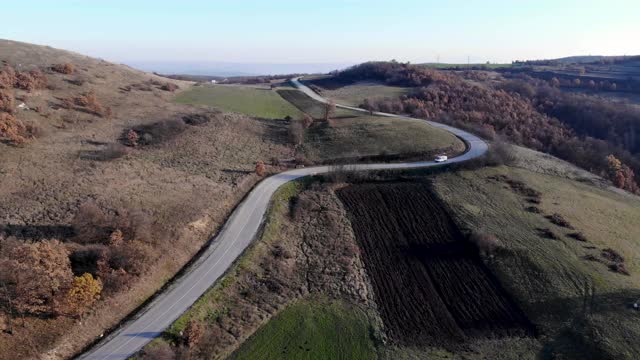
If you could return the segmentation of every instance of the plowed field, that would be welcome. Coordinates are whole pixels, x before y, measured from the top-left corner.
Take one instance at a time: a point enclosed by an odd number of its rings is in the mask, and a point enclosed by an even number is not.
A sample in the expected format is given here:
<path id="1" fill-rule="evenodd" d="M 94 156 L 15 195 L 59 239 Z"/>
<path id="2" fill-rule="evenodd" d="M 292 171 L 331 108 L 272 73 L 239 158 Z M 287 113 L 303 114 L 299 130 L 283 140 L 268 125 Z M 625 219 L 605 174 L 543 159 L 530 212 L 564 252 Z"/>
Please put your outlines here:
<path id="1" fill-rule="evenodd" d="M 438 200 L 434 197 L 426 184 L 405 182 L 352 185 L 338 191 L 338 196 L 346 207 L 358 242 L 362 250 L 365 266 L 372 283 L 380 312 L 387 332 L 394 341 L 406 345 L 443 345 L 461 343 L 470 337 L 497 337 L 515 335 L 529 335 L 533 333 L 532 325 L 482 262 L 475 249 L 463 236 Z"/>

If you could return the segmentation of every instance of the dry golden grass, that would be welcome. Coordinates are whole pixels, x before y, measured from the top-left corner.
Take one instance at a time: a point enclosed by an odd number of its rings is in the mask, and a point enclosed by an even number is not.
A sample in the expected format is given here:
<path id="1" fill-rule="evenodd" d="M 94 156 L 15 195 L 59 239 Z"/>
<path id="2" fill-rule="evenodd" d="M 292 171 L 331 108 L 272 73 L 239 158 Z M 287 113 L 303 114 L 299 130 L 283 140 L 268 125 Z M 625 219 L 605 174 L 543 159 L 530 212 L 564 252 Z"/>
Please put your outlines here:
<path id="1" fill-rule="evenodd" d="M 43 69 L 51 87 L 29 93 L 16 89 L 17 104 L 24 102 L 31 110 L 21 109 L 16 112 L 17 119 L 42 129 L 42 135 L 19 148 L 0 143 L 0 228 L 10 225 L 14 229 L 22 229 L 20 240 L 38 242 L 32 231 L 68 227 L 83 202 L 92 201 L 105 210 L 128 209 L 141 211 L 168 236 L 155 245 L 146 271 L 132 283 L 130 289 L 101 300 L 81 323 L 68 318 L 46 319 L 30 317 L 18 321 L 13 336 L 0 332 L 0 359 L 42 358 L 55 359 L 69 357 L 126 315 L 155 291 L 190 259 L 223 222 L 230 210 L 258 180 L 253 172 L 256 160 L 293 156 L 286 142 L 286 125 L 255 120 L 244 116 L 210 112 L 206 109 L 174 103 L 175 93 L 160 89 L 168 82 L 185 89 L 188 83 L 161 78 L 122 66 L 55 49 L 4 40 L 0 40 L 0 59 L 20 70 Z M 180 133 L 168 137 L 159 143 L 131 148 L 118 145 L 130 128 L 141 128 L 164 120 L 179 121 L 186 115 L 207 113 L 208 122 L 184 126 Z M 93 91 L 99 102 L 114 112 L 109 119 L 77 109 L 60 108 L 62 99 L 76 97 Z M 55 63 L 68 63 L 74 66 L 73 74 L 62 74 L 48 69 Z M 51 232 L 50 236 L 61 237 L 59 233 Z"/>

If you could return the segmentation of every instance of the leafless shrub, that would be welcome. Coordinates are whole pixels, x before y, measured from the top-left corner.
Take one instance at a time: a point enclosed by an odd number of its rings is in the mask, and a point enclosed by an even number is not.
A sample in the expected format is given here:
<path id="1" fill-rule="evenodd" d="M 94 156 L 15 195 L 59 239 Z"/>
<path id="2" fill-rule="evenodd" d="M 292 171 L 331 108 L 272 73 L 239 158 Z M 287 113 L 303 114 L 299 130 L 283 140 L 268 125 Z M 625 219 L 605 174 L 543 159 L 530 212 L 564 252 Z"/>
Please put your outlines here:
<path id="1" fill-rule="evenodd" d="M 45 75 L 39 70 L 32 70 L 28 72 L 21 72 L 17 73 L 15 87 L 31 92 L 31 91 L 46 88 L 47 84 L 47 79 Z"/>
<path id="2" fill-rule="evenodd" d="M 469 236 L 469 240 L 477 247 L 480 254 L 486 256 L 490 256 L 494 254 L 496 250 L 500 247 L 500 242 L 495 235 L 484 233 L 478 232 L 474 232 Z"/>
<path id="3" fill-rule="evenodd" d="M 329 171 L 325 176 L 329 182 L 336 183 L 342 183 L 347 181 L 353 177 L 355 170 L 354 165 L 334 164 L 329 167 Z"/>
<path id="4" fill-rule="evenodd" d="M 488 166 L 511 165 L 515 161 L 515 157 L 513 153 L 513 150 L 511 145 L 505 142 L 497 140 L 493 143 L 488 152 L 486 156 L 487 157 L 486 161 Z"/>
<path id="5" fill-rule="evenodd" d="M 304 140 L 304 126 L 301 121 L 291 120 L 289 123 L 288 130 L 289 138 L 292 144 L 296 146 L 301 145 Z"/>
<path id="6" fill-rule="evenodd" d="M 211 116 L 208 114 L 190 114 L 182 117 L 182 119 L 187 125 L 196 126 L 203 125 L 207 123 L 211 120 Z"/>
<path id="7" fill-rule="evenodd" d="M 311 161 L 301 154 L 299 154 L 295 156 L 294 161 L 296 165 L 309 166 L 313 165 L 312 161 Z"/>
<path id="8" fill-rule="evenodd" d="M 535 206 L 529 206 L 524 209 L 527 211 L 533 213 L 538 214 L 542 213 L 542 210 L 539 208 Z"/>
<path id="9" fill-rule="evenodd" d="M 105 161 L 114 160 L 119 158 L 127 154 L 128 152 L 126 148 L 119 144 L 113 143 L 106 145 L 107 146 L 103 149 L 99 158 L 100 161 Z"/>
<path id="10" fill-rule="evenodd" d="M 545 216 L 550 222 L 558 226 L 563 227 L 570 229 L 574 229 L 574 227 L 561 215 L 557 213 L 553 213 L 555 214 Z"/>
<path id="11" fill-rule="evenodd" d="M 62 63 L 58 64 L 54 64 L 51 68 L 53 71 L 63 74 L 72 74 L 75 70 L 75 68 L 73 64 L 69 63 Z"/>
<path id="12" fill-rule="evenodd" d="M 330 100 L 324 104 L 324 113 L 323 117 L 325 121 L 329 122 L 330 119 L 334 116 L 336 108 L 336 105 L 334 101 Z"/>
<path id="13" fill-rule="evenodd" d="M 537 230 L 539 235 L 544 238 L 555 240 L 557 240 L 559 239 L 558 235 L 551 230 L 547 228 L 538 228 Z"/>
<path id="14" fill-rule="evenodd" d="M 255 169 L 255 173 L 259 176 L 261 177 L 265 175 L 266 169 L 266 167 L 263 161 L 257 161 L 256 164 Z"/>
<path id="15" fill-rule="evenodd" d="M 15 99 L 13 93 L 9 90 L 0 90 L 0 112 L 6 112 L 11 114 L 15 112 L 16 107 L 15 106 Z"/>
<path id="16" fill-rule="evenodd" d="M 303 116 L 302 123 L 304 127 L 305 128 L 309 128 L 313 124 L 314 120 L 310 115 L 305 113 Z"/>
<path id="17" fill-rule="evenodd" d="M 73 273 L 77 276 L 79 276 L 85 273 L 89 273 L 95 276 L 99 271 L 99 262 L 108 259 L 109 255 L 109 250 L 106 246 L 102 245 L 90 244 L 92 245 L 82 246 L 72 251 L 69 257 Z"/>
<path id="18" fill-rule="evenodd" d="M 86 82 L 87 84 L 87 79 L 83 77 L 78 77 L 74 79 L 71 79 L 65 80 L 69 83 L 73 85 L 79 86 L 83 86 Z"/>
<path id="19" fill-rule="evenodd" d="M 134 147 L 138 145 L 138 141 L 140 137 L 136 131 L 132 129 L 130 129 L 127 134 L 127 138 L 128 144 L 129 145 Z"/>
<path id="20" fill-rule="evenodd" d="M 19 120 L 12 115 L 4 112 L 0 112 L 0 138 L 5 138 L 10 143 L 16 146 L 20 146 L 27 142 L 29 135 L 27 127 Z"/>
<path id="21" fill-rule="evenodd" d="M 106 145 L 103 149 L 92 151 L 84 151 L 79 154 L 82 159 L 98 161 L 109 161 L 117 159 L 127 155 L 129 151 L 127 147 L 117 143 L 111 143 Z"/>
<path id="22" fill-rule="evenodd" d="M 161 90 L 173 92 L 179 89 L 179 86 L 173 83 L 170 83 L 168 82 L 160 86 L 160 88 Z"/>
<path id="23" fill-rule="evenodd" d="M 190 348 L 193 348 L 198 345 L 204 334 L 204 327 L 202 323 L 198 321 L 194 320 L 190 320 L 184 330 L 183 335 L 185 344 Z"/>
<path id="24" fill-rule="evenodd" d="M 620 253 L 613 249 L 609 248 L 602 249 L 601 256 L 604 258 L 611 261 L 618 263 L 623 263 L 625 260 L 623 256 Z"/>
<path id="25" fill-rule="evenodd" d="M 596 262 L 600 262 L 601 264 L 602 260 L 601 259 L 591 254 L 590 254 L 583 256 L 583 259 L 590 261 Z"/>
<path id="26" fill-rule="evenodd" d="M 584 234 L 580 232 L 574 232 L 576 233 L 571 233 L 567 235 L 567 236 L 579 241 L 583 242 L 587 242 L 588 240 Z"/>
<path id="27" fill-rule="evenodd" d="M 136 276 L 141 275 L 145 271 L 153 256 L 152 248 L 148 245 L 140 241 L 129 241 L 120 246 L 111 249 L 111 255 L 109 259 L 109 266 L 114 269 L 123 269 L 129 274 Z"/>
<path id="28" fill-rule="evenodd" d="M 145 348 L 141 356 L 141 360 L 176 360 L 176 354 L 173 348 L 168 344 L 164 342 L 159 342 Z"/>
<path id="29" fill-rule="evenodd" d="M 72 226 L 75 233 L 75 241 L 81 244 L 101 243 L 105 241 L 113 230 L 111 226 L 109 217 L 105 213 L 95 202 L 89 201 L 80 205 L 76 214 L 72 221 Z"/>
<path id="30" fill-rule="evenodd" d="M 277 244 L 279 245 L 274 246 L 271 251 L 272 255 L 276 258 L 280 258 L 289 259 L 293 257 L 292 252 L 287 249 L 281 245 Z"/>
<path id="31" fill-rule="evenodd" d="M 626 267 L 623 263 L 613 263 L 615 264 L 611 264 L 608 266 L 611 271 L 625 275 L 629 276 L 630 274 Z"/>
<path id="32" fill-rule="evenodd" d="M 140 145 L 152 145 L 159 144 L 172 139 L 186 130 L 186 123 L 180 119 L 171 119 L 133 128 L 133 130 L 137 132 L 140 137 L 139 142 Z M 126 136 L 129 130 L 126 130 L 124 139 Z"/>
<path id="33" fill-rule="evenodd" d="M 15 71 L 11 66 L 7 65 L 6 66 L 5 65 L 1 71 L 0 69 L 0 89 L 10 89 L 14 87 L 17 81 L 17 75 Z"/>

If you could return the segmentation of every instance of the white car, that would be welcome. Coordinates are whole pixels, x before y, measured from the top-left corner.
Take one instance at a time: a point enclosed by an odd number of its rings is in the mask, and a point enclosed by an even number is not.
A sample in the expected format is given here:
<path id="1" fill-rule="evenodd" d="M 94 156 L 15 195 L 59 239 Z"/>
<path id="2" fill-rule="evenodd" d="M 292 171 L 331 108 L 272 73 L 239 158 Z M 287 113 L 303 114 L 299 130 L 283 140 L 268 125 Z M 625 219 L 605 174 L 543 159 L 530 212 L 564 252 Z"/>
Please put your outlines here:
<path id="1" fill-rule="evenodd" d="M 445 155 L 439 155 L 435 157 L 435 162 L 444 162 L 448 160 L 448 157 Z"/>

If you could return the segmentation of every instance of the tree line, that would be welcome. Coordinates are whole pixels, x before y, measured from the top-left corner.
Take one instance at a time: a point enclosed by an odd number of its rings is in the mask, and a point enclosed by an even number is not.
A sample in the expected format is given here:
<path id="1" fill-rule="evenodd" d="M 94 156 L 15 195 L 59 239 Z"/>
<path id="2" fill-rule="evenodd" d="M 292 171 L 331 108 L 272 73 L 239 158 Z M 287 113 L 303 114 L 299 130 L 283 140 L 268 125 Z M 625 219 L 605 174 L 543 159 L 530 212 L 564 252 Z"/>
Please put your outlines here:
<path id="1" fill-rule="evenodd" d="M 392 85 L 416 87 L 414 91 L 397 99 L 365 99 L 360 106 L 368 110 L 409 114 L 416 117 L 436 120 L 480 131 L 485 136 L 491 138 L 499 136 L 517 144 L 552 154 L 609 179 L 617 186 L 633 192 L 639 192 L 634 173 L 640 172 L 640 112 L 637 108 L 586 95 L 563 93 L 547 81 L 528 78 L 508 81 L 488 86 L 479 86 L 463 79 L 454 73 L 444 72 L 415 65 L 392 62 L 370 62 L 352 67 L 336 74 L 337 81 L 346 83 L 364 80 L 376 80 Z M 621 163 L 612 167 L 610 155 Z"/>

